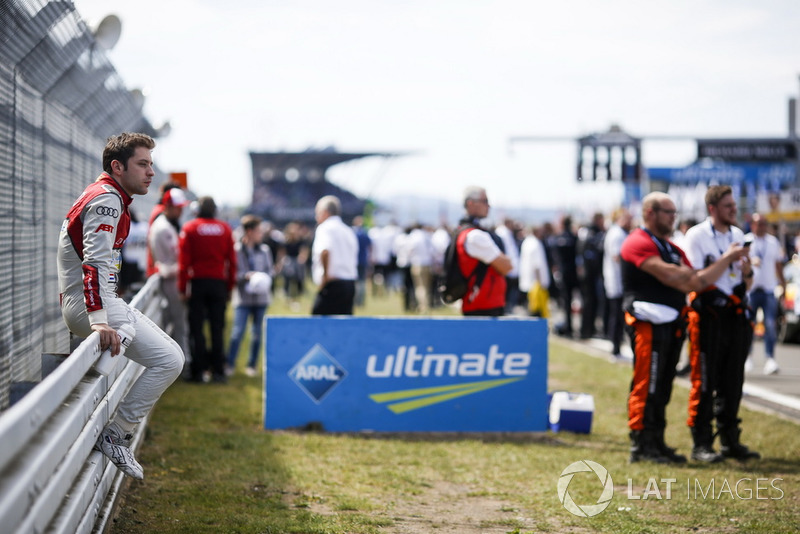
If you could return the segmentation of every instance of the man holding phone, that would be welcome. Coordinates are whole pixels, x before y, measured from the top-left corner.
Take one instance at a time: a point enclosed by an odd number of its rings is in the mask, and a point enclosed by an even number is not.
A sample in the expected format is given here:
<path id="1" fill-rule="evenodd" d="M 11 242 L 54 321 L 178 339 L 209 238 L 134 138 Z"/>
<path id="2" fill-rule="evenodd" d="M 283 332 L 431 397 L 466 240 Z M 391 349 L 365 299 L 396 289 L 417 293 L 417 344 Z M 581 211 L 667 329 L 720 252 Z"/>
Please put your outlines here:
<path id="1" fill-rule="evenodd" d="M 691 430 L 694 443 L 692 458 L 702 462 L 715 463 L 727 458 L 742 460 L 761 457 L 758 453 L 741 444 L 738 414 L 742 393 L 745 361 L 752 341 L 752 329 L 747 303 L 747 293 L 753 281 L 753 270 L 747 254 L 733 263 L 709 286 L 701 291 L 690 294 L 691 307 L 688 331 L 690 342 L 691 383 L 688 424 Z M 709 217 L 686 232 L 687 257 L 696 269 L 713 264 L 732 245 L 745 242 L 743 231 L 736 226 L 737 206 L 730 186 L 720 185 L 708 188 L 705 199 Z M 721 456 L 713 450 L 714 433 L 711 425 L 714 418 L 721 445 Z"/>

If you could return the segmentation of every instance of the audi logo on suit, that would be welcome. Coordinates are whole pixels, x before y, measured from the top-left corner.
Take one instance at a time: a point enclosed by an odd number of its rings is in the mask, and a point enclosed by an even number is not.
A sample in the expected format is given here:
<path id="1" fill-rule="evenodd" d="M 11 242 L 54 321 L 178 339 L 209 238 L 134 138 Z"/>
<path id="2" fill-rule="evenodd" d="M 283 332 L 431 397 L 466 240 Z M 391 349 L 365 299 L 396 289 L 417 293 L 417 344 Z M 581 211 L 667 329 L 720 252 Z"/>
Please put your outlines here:
<path id="1" fill-rule="evenodd" d="M 95 210 L 97 214 L 105 216 L 110 216 L 116 218 L 118 217 L 119 213 L 117 209 L 105 206 L 96 206 Z"/>

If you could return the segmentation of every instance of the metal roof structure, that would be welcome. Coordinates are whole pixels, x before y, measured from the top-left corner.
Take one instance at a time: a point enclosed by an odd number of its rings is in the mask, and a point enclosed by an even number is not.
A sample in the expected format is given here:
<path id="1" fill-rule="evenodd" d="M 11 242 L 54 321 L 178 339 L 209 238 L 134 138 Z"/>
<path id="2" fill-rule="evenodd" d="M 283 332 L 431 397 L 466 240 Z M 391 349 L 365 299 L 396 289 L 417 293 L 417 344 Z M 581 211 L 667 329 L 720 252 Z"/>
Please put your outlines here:
<path id="1" fill-rule="evenodd" d="M 254 181 L 269 181 L 276 178 L 286 178 L 292 181 L 296 179 L 306 179 L 313 181 L 324 179 L 327 169 L 334 165 L 352 160 L 375 156 L 384 157 L 391 157 L 401 155 L 397 153 L 375 152 L 360 152 L 356 153 L 338 152 L 331 148 L 319 150 L 312 149 L 301 152 L 250 152 Z M 286 171 L 291 171 L 288 177 Z"/>
<path id="2" fill-rule="evenodd" d="M 253 176 L 253 192 L 252 203 L 249 210 L 279 224 L 294 220 L 309 222 L 314 221 L 314 206 L 317 200 L 325 195 L 332 194 L 340 198 L 342 205 L 343 216 L 346 220 L 363 213 L 365 202 L 352 193 L 327 181 L 326 174 L 329 168 L 340 163 L 368 157 L 382 157 L 387 158 L 404 155 L 400 153 L 384 152 L 337 152 L 333 147 L 322 149 L 311 149 L 300 152 L 250 152 Z"/>

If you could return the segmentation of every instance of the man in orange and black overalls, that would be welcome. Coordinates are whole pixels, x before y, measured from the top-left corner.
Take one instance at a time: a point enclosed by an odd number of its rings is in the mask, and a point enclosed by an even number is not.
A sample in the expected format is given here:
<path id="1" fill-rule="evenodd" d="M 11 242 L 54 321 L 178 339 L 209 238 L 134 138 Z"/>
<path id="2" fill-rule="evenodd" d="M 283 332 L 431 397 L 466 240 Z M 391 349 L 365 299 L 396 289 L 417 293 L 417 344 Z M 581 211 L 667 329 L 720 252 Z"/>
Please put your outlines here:
<path id="1" fill-rule="evenodd" d="M 633 230 L 624 241 L 620 252 L 623 289 L 623 305 L 634 355 L 634 365 L 628 404 L 631 445 L 630 462 L 647 461 L 659 463 L 685 463 L 687 458 L 666 445 L 664 435 L 666 424 L 665 411 L 671 395 L 676 365 L 685 336 L 686 324 L 686 293 L 703 289 L 746 252 L 742 246 L 731 246 L 717 261 L 700 271 L 694 271 L 682 250 L 670 241 L 677 212 L 673 200 L 665 193 L 655 192 L 642 199 L 644 227 Z"/>

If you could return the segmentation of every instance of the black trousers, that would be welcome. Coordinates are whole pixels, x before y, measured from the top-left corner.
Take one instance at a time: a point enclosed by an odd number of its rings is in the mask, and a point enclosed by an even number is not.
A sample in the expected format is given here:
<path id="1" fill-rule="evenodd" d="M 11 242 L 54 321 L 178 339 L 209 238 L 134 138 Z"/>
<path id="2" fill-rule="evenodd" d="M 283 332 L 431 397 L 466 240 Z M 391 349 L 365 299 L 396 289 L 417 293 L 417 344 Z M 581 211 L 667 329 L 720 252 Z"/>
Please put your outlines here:
<path id="1" fill-rule="evenodd" d="M 579 288 L 577 280 L 562 280 L 558 286 L 558 290 L 560 297 L 560 302 L 562 310 L 564 311 L 565 319 L 563 327 L 564 333 L 571 335 L 573 332 L 572 307 L 572 299 L 574 291 Z"/>
<path id="2" fill-rule="evenodd" d="M 602 280 L 600 273 L 591 272 L 587 272 L 580 285 L 580 289 L 582 300 L 581 327 L 580 330 L 581 337 L 586 338 L 592 337 L 596 331 L 595 323 L 600 309 L 604 290 Z"/>
<path id="3" fill-rule="evenodd" d="M 192 358 L 190 369 L 192 378 L 199 379 L 206 370 L 211 370 L 214 375 L 224 376 L 224 366 L 225 362 L 223 340 L 228 293 L 225 281 L 217 279 L 191 279 L 191 292 L 188 304 L 188 311 L 189 329 Z M 211 342 L 210 351 L 207 345 L 204 326 L 208 320 L 211 336 Z"/>
<path id="4" fill-rule="evenodd" d="M 722 431 L 738 427 L 738 413 L 741 401 L 744 378 L 744 366 L 752 340 L 752 326 L 742 306 L 716 306 L 699 304 L 690 312 L 689 333 L 690 342 L 691 382 L 688 425 L 708 433 L 711 429 L 712 420 L 716 418 L 717 430 Z"/>
<path id="5" fill-rule="evenodd" d="M 506 277 L 506 282 L 507 286 L 506 291 L 506 300 L 505 311 L 508 313 L 512 313 L 520 301 L 519 278 L 517 277 Z"/>
<path id="6" fill-rule="evenodd" d="M 612 354 L 618 354 L 620 353 L 624 327 L 624 322 L 623 299 L 620 297 L 607 299 L 608 307 L 608 312 L 607 335 L 612 342 Z"/>
<path id="7" fill-rule="evenodd" d="M 355 280 L 334 280 L 327 283 L 318 293 L 315 299 L 312 310 L 312 315 L 352 315 L 355 295 Z"/>
<path id="8" fill-rule="evenodd" d="M 462 312 L 464 316 L 480 316 L 499 317 L 505 315 L 505 307 L 499 307 L 497 308 L 485 309 L 468 311 Z"/>

